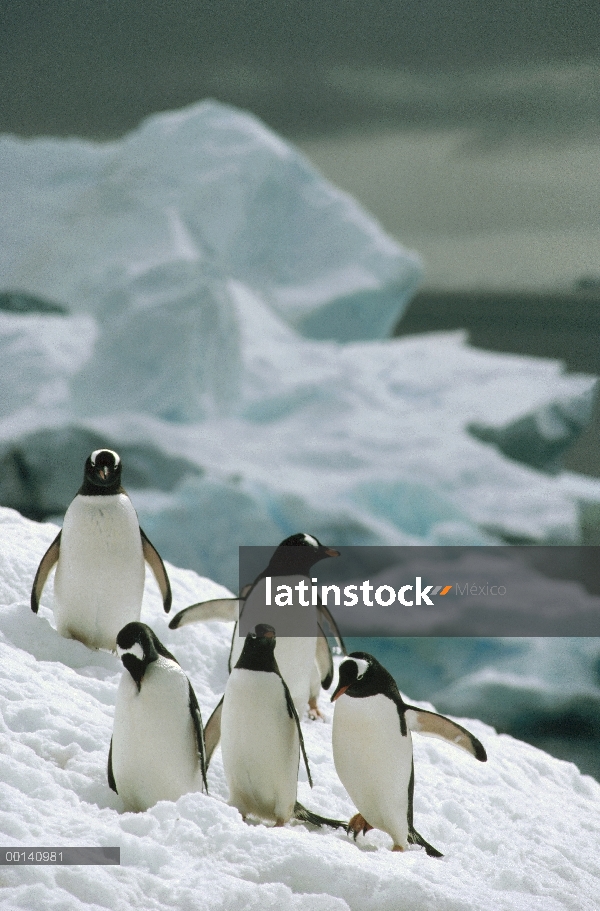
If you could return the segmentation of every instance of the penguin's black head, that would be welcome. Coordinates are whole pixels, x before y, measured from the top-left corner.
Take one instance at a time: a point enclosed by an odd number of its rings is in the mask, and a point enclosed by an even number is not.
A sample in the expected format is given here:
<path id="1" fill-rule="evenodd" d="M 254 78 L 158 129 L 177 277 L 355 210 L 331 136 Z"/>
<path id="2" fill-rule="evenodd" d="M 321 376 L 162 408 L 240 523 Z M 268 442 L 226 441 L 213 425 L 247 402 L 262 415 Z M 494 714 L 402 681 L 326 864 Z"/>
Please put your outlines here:
<path id="1" fill-rule="evenodd" d="M 279 673 L 274 655 L 276 640 L 275 628 L 267 624 L 258 624 L 255 628 L 255 632 L 247 634 L 242 652 L 235 667 L 241 669 Z"/>
<path id="2" fill-rule="evenodd" d="M 340 556 L 339 551 L 321 544 L 314 536 L 304 533 L 297 533 L 285 539 L 277 548 L 264 575 L 276 576 L 290 574 L 308 574 L 315 563 L 326 558 Z"/>
<path id="3" fill-rule="evenodd" d="M 392 676 L 372 655 L 362 652 L 353 652 L 340 664 L 338 684 L 331 698 L 331 703 L 345 693 L 353 697 L 362 698 L 379 694 L 400 698 L 397 686 Z"/>
<path id="4" fill-rule="evenodd" d="M 271 626 L 267 624 L 259 624 L 255 626 L 254 638 L 261 639 L 271 640 L 273 643 L 273 649 L 275 644 L 276 638 L 276 634 L 275 629 Z"/>
<path id="5" fill-rule="evenodd" d="M 122 466 L 120 456 L 115 452 L 107 448 L 93 451 L 86 461 L 84 471 L 84 480 L 82 488 L 79 492 L 88 495 L 107 495 L 119 492 L 121 488 L 121 478 Z"/>
<path id="6" fill-rule="evenodd" d="M 148 665 L 157 660 L 161 656 L 176 662 L 175 658 L 171 655 L 158 639 L 150 627 L 143 623 L 135 621 L 128 624 L 120 630 L 116 638 L 117 654 L 125 668 L 131 675 L 135 682 L 139 691 Z"/>

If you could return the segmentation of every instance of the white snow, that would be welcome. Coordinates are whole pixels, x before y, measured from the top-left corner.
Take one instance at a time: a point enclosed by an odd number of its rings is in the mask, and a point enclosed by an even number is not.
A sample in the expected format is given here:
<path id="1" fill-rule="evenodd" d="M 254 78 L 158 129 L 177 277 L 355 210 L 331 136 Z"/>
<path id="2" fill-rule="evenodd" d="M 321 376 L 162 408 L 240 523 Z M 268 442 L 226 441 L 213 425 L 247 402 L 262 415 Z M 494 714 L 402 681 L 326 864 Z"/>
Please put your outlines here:
<path id="1" fill-rule="evenodd" d="M 120 845 L 121 867 L 2 867 L 2 903 L 8 909 L 48 908 L 63 911 L 195 909 L 288 909 L 379 911 L 522 911 L 590 911 L 597 908 L 600 883 L 600 785 L 574 767 L 473 720 L 462 722 L 484 742 L 490 760 L 483 765 L 440 741 L 415 735 L 415 826 L 446 855 L 442 860 L 429 859 L 421 849 L 393 855 L 389 837 L 374 831 L 356 844 L 342 832 L 311 831 L 296 823 L 279 830 L 244 823 L 236 810 L 229 808 L 219 750 L 209 769 L 210 796 L 192 793 L 174 803 L 162 802 L 144 814 L 125 813 L 120 798 L 107 787 L 106 764 L 120 663 L 115 656 L 60 637 L 52 627 L 50 583 L 38 617 L 29 610 L 29 592 L 38 561 L 57 531 L 53 525 L 32 523 L 10 510 L 0 509 L 0 764 L 0 841 L 3 846 Z M 155 583 L 148 577 L 142 615 L 177 658 L 194 685 L 205 721 L 224 689 L 230 627 L 225 623 L 200 624 L 169 632 Z M 333 769 L 330 740 L 332 708 L 325 693 L 320 700 L 326 723 L 302 721 L 315 784 L 311 792 L 301 769 L 299 797 L 311 809 L 347 818 L 354 810 Z M 169 567 L 176 611 L 201 598 L 218 596 L 225 590 L 193 572 Z M 408 692 L 407 699 L 417 700 L 419 692 Z"/>

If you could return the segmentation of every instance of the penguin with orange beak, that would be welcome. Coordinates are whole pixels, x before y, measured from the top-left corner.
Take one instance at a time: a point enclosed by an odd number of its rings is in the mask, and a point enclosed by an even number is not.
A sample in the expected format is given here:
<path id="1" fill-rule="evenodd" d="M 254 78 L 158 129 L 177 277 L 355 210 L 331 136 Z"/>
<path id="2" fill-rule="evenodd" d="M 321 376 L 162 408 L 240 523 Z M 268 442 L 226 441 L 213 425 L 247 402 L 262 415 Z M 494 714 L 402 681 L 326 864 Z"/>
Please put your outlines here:
<path id="1" fill-rule="evenodd" d="M 487 758 L 486 751 L 478 739 L 459 724 L 441 715 L 412 706 L 405 703 L 392 676 L 371 654 L 353 651 L 340 666 L 338 684 L 331 698 L 335 705 L 332 736 L 334 763 L 338 776 L 359 811 L 350 821 L 348 829 L 356 837 L 374 828 L 386 831 L 393 840 L 393 851 L 403 851 L 411 844 L 423 846 L 430 857 L 443 856 L 417 832 L 413 824 L 414 766 L 411 732 L 415 732 L 443 739 L 484 763 Z"/>

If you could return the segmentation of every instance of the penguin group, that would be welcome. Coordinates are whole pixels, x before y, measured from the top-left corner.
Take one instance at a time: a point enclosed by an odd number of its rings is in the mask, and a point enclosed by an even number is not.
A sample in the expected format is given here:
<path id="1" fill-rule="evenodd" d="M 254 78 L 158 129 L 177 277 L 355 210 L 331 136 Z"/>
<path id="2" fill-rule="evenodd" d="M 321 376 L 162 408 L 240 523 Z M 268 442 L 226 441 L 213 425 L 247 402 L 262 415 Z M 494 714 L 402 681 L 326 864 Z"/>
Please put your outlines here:
<path id="1" fill-rule="evenodd" d="M 230 802 L 241 814 L 282 826 L 293 818 L 317 826 L 343 828 L 355 838 L 375 828 L 391 836 L 395 852 L 418 844 L 432 857 L 443 856 L 413 828 L 414 770 L 412 732 L 442 738 L 483 763 L 487 758 L 483 745 L 470 732 L 448 718 L 405 703 L 392 676 L 370 653 L 348 653 L 334 619 L 324 605 L 296 599 L 291 607 L 301 617 L 304 635 L 277 635 L 278 614 L 265 595 L 266 580 L 310 582 L 310 571 L 318 561 L 338 556 L 339 551 L 321 544 L 313 535 L 298 533 L 280 543 L 265 569 L 235 597 L 197 603 L 179 612 L 168 625 L 174 630 L 193 622 L 234 621 L 225 693 L 204 727 L 198 701 L 186 673 L 150 627 L 140 621 L 146 562 L 159 585 L 165 612 L 170 612 L 172 597 L 168 575 L 161 557 L 141 529 L 132 502 L 121 485 L 122 463 L 116 451 L 102 449 L 92 452 L 85 462 L 83 484 L 65 514 L 63 527 L 42 558 L 33 583 L 30 608 L 37 614 L 43 589 L 54 565 L 54 614 L 58 633 L 88 646 L 116 651 L 124 667 L 116 698 L 113 732 L 108 751 L 107 785 L 120 795 L 127 811 L 145 811 L 161 800 L 175 801 L 188 791 L 208 791 L 207 770 L 219 741 Z M 300 720 L 306 708 L 310 719 L 321 717 L 317 699 L 321 688 L 330 689 L 334 678 L 334 664 L 326 627 L 343 656 L 331 701 L 335 703 L 332 736 L 335 770 L 358 811 L 348 822 L 320 816 L 296 800 L 300 759 L 312 788 L 312 777 Z M 241 622 L 250 632 L 244 637 L 237 633 Z"/>

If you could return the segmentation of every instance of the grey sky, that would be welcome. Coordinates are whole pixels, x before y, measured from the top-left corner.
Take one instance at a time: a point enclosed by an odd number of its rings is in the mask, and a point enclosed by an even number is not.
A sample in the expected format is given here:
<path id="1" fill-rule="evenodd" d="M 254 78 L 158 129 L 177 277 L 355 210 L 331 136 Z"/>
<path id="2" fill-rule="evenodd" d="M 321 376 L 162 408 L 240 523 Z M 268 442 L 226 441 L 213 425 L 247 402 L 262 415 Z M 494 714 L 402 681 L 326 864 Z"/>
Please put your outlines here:
<path id="1" fill-rule="evenodd" d="M 290 136 L 313 136 L 374 123 L 392 125 L 494 119 L 501 115 L 516 123 L 530 120 L 563 122 L 570 112 L 579 119 L 588 117 L 589 99 L 577 95 L 577 86 L 547 86 L 542 79 L 524 86 L 493 76 L 506 69 L 518 74 L 525 65 L 543 71 L 544 64 L 593 62 L 600 59 L 600 18 L 591 0 L 382 0 L 258 0 L 176 0 L 1 0 L 0 7 L 0 129 L 29 134 L 45 133 L 114 136 L 134 126 L 144 114 L 185 104 L 209 95 L 253 110 L 274 128 Z M 446 92 L 438 93 L 440 73 L 448 77 Z M 481 83 L 482 68 L 492 72 L 486 84 Z"/>

